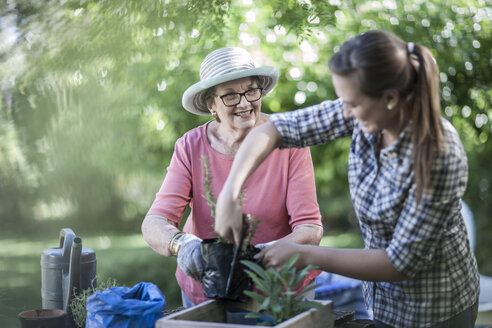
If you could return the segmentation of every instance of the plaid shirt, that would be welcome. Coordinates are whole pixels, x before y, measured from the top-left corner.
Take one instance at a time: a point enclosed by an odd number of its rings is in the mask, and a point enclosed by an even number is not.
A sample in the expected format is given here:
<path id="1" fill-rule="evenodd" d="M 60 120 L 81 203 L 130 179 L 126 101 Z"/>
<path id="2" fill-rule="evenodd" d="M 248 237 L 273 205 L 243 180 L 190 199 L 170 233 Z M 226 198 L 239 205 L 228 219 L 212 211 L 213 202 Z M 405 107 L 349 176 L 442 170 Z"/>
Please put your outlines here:
<path id="1" fill-rule="evenodd" d="M 409 124 L 393 144 L 383 149 L 379 148 L 380 132 L 365 134 L 355 119 L 345 119 L 342 114 L 343 104 L 340 100 L 328 101 L 300 110 L 269 116 L 283 138 L 283 147 L 304 147 L 328 142 L 341 137 L 352 137 L 348 162 L 348 177 L 353 206 L 359 221 L 366 249 L 384 249 L 395 268 L 410 278 L 400 282 L 363 282 L 366 307 L 373 298 L 374 318 L 389 325 L 401 327 L 425 327 L 446 320 L 473 305 L 478 300 L 479 278 L 476 260 L 469 244 L 465 225 L 460 212 L 461 206 L 460 200 L 465 190 L 468 176 L 467 158 L 457 132 L 447 120 L 442 120 L 445 132 L 445 150 L 436 155 L 431 171 L 431 181 L 429 191 L 424 194 L 420 203 L 416 205 L 416 185 L 414 180 L 412 130 Z"/>

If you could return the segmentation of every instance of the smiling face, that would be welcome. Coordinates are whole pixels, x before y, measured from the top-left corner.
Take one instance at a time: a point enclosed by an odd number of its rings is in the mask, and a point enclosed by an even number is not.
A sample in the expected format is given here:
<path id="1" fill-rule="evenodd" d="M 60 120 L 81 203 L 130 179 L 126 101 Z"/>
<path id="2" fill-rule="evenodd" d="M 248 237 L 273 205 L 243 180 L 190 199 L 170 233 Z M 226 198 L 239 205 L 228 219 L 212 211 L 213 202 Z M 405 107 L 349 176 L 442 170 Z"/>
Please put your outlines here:
<path id="1" fill-rule="evenodd" d="M 226 82 L 216 86 L 215 91 L 215 95 L 216 95 L 210 105 L 210 111 L 213 112 L 215 111 L 220 120 L 220 124 L 234 130 L 248 130 L 254 127 L 260 118 L 261 108 L 261 98 L 252 102 L 246 100 L 245 96 L 241 96 L 240 103 L 234 106 L 226 106 L 220 97 L 226 95 L 233 93 L 243 93 L 251 89 L 260 87 L 256 78 L 252 77 L 246 77 L 239 79 Z"/>
<path id="2" fill-rule="evenodd" d="M 397 100 L 393 95 L 389 93 L 377 98 L 373 98 L 366 95 L 361 92 L 356 81 L 355 75 L 350 75 L 344 76 L 333 74 L 332 79 L 336 94 L 343 100 L 344 104 L 343 114 L 345 118 L 356 118 L 364 133 L 373 133 L 383 129 L 387 130 L 391 130 L 398 125 L 398 110 L 396 109 L 390 111 L 387 106 L 390 105 L 396 107 Z"/>

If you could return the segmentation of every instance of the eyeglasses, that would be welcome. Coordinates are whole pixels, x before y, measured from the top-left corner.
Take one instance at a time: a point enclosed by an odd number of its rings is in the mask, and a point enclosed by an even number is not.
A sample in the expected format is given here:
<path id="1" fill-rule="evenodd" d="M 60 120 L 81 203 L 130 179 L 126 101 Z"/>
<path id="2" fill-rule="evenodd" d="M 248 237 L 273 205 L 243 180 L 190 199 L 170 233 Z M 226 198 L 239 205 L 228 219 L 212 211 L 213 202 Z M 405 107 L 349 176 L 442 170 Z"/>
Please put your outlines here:
<path id="1" fill-rule="evenodd" d="M 232 107 L 238 105 L 241 101 L 241 97 L 244 96 L 248 102 L 252 102 L 256 101 L 260 99 L 262 95 L 262 89 L 264 88 L 252 88 L 254 89 L 250 89 L 243 93 L 232 93 L 220 96 L 218 95 L 215 96 L 220 97 L 225 106 Z"/>

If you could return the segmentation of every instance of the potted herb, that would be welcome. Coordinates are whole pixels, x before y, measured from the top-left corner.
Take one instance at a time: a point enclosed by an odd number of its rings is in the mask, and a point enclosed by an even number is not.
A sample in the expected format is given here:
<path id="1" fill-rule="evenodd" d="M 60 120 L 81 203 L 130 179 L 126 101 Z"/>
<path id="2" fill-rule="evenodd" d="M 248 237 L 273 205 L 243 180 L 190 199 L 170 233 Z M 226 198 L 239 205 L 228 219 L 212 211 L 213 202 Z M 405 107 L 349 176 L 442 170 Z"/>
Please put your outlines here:
<path id="1" fill-rule="evenodd" d="M 278 270 L 271 268 L 265 269 L 253 262 L 249 261 L 242 261 L 242 263 L 250 269 L 245 271 L 252 279 L 258 292 L 245 290 L 243 293 L 250 297 L 260 304 L 260 310 L 256 312 L 252 312 L 245 317 L 250 318 L 264 319 L 267 314 L 267 319 L 262 321 L 268 324 L 277 324 L 293 317 L 300 313 L 312 308 L 324 308 L 321 303 L 313 301 L 306 301 L 301 293 L 296 294 L 296 289 L 314 267 L 310 265 L 298 272 L 294 265 L 299 257 L 298 253 L 291 258 Z M 316 284 L 305 288 L 302 292 L 304 293 L 317 288 Z"/>
<path id="2" fill-rule="evenodd" d="M 232 266 L 234 258 L 234 254 L 237 249 L 235 245 L 222 238 L 204 239 L 201 246 L 201 251 L 205 266 L 204 275 L 202 281 L 204 295 L 209 298 L 218 299 L 225 299 L 243 301 L 248 300 L 247 296 L 243 294 L 244 290 L 252 289 L 253 284 L 251 278 L 244 273 L 245 266 L 239 262 L 242 260 L 255 261 L 254 257 L 260 250 L 255 247 L 250 243 L 253 237 L 259 220 L 250 215 L 246 215 L 250 228 L 247 234 L 244 248 L 238 250 L 238 257 L 236 267 Z M 203 155 L 202 162 L 204 170 L 204 183 L 205 197 L 211 212 L 211 216 L 215 219 L 215 209 L 216 201 L 211 189 L 211 178 L 207 159 Z M 234 269 L 230 278 L 231 269 Z"/>
<path id="3" fill-rule="evenodd" d="M 244 293 L 258 303 L 259 309 L 246 314 L 244 318 L 255 319 L 249 322 L 235 320 L 230 322 L 231 311 L 234 316 L 240 315 L 236 311 L 237 303 L 226 300 L 211 300 L 181 311 L 158 320 L 155 326 L 157 328 L 178 327 L 186 328 L 193 327 L 198 328 L 221 327 L 241 328 L 250 325 L 267 325 L 279 328 L 307 327 L 312 328 L 333 328 L 335 321 L 332 301 L 317 301 L 311 302 L 305 301 L 301 295 L 295 295 L 295 288 L 313 267 L 309 266 L 299 272 L 293 266 L 299 255 L 297 255 L 285 263 L 277 272 L 274 268 L 264 269 L 252 261 L 243 261 L 247 274 L 255 283 L 257 291 L 244 291 Z M 308 291 L 316 286 L 310 286 L 303 291 Z"/>

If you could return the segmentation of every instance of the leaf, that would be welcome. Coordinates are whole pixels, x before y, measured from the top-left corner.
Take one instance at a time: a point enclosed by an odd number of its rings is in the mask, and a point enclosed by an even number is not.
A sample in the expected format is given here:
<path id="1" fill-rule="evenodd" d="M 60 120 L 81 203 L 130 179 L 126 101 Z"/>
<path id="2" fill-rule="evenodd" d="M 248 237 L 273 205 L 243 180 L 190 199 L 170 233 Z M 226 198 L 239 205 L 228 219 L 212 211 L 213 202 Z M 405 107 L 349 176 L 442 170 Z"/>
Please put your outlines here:
<path id="1" fill-rule="evenodd" d="M 287 290 L 285 293 L 286 296 L 293 296 L 297 293 L 296 292 L 291 290 Z"/>
<path id="2" fill-rule="evenodd" d="M 313 308 L 320 309 L 324 308 L 324 305 L 321 303 L 314 301 L 305 301 L 303 302 L 307 309 L 308 308 Z"/>
<path id="3" fill-rule="evenodd" d="M 272 294 L 271 293 L 271 287 L 262 286 L 258 285 L 255 285 L 255 287 L 266 295 Z"/>
<path id="4" fill-rule="evenodd" d="M 290 269 L 295 263 L 298 259 L 300 255 L 298 254 L 296 254 L 290 258 L 284 265 L 285 268 Z"/>
<path id="5" fill-rule="evenodd" d="M 309 265 L 303 269 L 297 274 L 295 283 L 294 284 L 294 285 L 298 285 L 309 273 L 310 271 L 316 269 L 317 267 L 315 266 Z"/>
<path id="6" fill-rule="evenodd" d="M 258 277 L 256 274 L 251 271 L 247 270 L 245 270 L 245 273 L 252 278 L 253 282 L 257 288 L 264 292 L 264 293 L 268 293 L 270 289 L 270 285 L 266 282 Z"/>
<path id="7" fill-rule="evenodd" d="M 248 267 L 248 268 L 254 272 L 263 279 L 268 281 L 269 280 L 267 275 L 264 269 L 260 266 L 252 261 L 242 260 L 241 263 Z"/>
<path id="8" fill-rule="evenodd" d="M 300 276 L 304 277 L 308 275 L 310 271 L 317 269 L 318 269 L 318 267 L 313 265 L 309 265 L 305 267 L 299 272 L 299 276 Z"/>
<path id="9" fill-rule="evenodd" d="M 248 276 L 252 278 L 252 279 L 256 284 L 256 282 L 260 283 L 262 281 L 260 277 L 256 274 L 253 272 L 249 270 L 244 270 L 244 271 Z"/>
<path id="10" fill-rule="evenodd" d="M 304 294 L 314 289 L 315 289 L 321 285 L 317 284 L 314 284 L 316 285 L 309 285 L 305 287 L 302 291 L 303 294 L 304 292 Z"/>
<path id="11" fill-rule="evenodd" d="M 245 314 L 245 318 L 253 318 L 255 319 L 262 318 L 262 314 L 257 312 L 251 312 L 246 315 Z"/>
<path id="12" fill-rule="evenodd" d="M 274 304 L 271 308 L 271 309 L 273 313 L 277 313 L 281 312 L 283 308 L 281 304 Z"/>
<path id="13" fill-rule="evenodd" d="M 265 297 L 255 292 L 246 290 L 242 292 L 243 293 L 256 301 L 260 304 L 262 304 Z"/>

